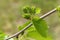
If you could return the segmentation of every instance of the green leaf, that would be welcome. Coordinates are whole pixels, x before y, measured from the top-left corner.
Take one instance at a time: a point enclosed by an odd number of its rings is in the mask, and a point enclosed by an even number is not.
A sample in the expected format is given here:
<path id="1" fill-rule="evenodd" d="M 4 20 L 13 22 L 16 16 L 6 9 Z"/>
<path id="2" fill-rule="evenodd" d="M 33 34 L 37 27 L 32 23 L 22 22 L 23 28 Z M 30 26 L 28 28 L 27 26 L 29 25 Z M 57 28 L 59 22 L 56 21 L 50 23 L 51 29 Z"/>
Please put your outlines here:
<path id="1" fill-rule="evenodd" d="M 39 14 L 41 11 L 41 9 L 36 7 L 32 6 L 32 13 L 35 14 Z"/>
<path id="2" fill-rule="evenodd" d="M 47 37 L 48 33 L 48 26 L 46 22 L 44 21 L 46 20 L 41 19 L 38 17 L 34 17 L 32 20 L 33 23 L 37 31 L 39 32 L 41 36 L 46 37 Z"/>
<path id="3" fill-rule="evenodd" d="M 55 9 L 58 11 L 60 11 L 60 6 L 59 6 Z"/>
<path id="4" fill-rule="evenodd" d="M 27 40 L 33 40 L 31 39 L 37 40 L 41 40 L 45 39 L 41 37 L 41 36 L 36 30 L 34 26 L 33 24 L 31 27 L 26 30 L 27 32 L 27 38 L 31 38 Z"/>
<path id="5" fill-rule="evenodd" d="M 5 34 L 4 33 L 0 31 L 0 40 L 4 40 L 5 38 Z"/>
<path id="6" fill-rule="evenodd" d="M 53 39 L 49 36 L 46 38 L 42 37 L 36 30 L 33 26 L 33 29 L 32 27 L 29 28 L 32 28 L 30 31 L 26 31 L 29 32 L 27 34 L 27 38 L 31 38 L 27 40 L 33 40 L 31 39 L 38 40 L 51 40 Z"/>
<path id="7" fill-rule="evenodd" d="M 26 35 L 30 38 L 36 40 L 44 40 L 44 38 L 42 38 L 40 34 L 36 31 L 31 31 Z"/>
<path id="8" fill-rule="evenodd" d="M 27 32 L 35 31 L 36 30 L 33 24 L 31 27 L 27 29 Z"/>
<path id="9" fill-rule="evenodd" d="M 29 6 L 25 6 L 23 9 L 23 12 L 26 13 L 30 13 L 31 12 L 31 8 Z"/>
<path id="10" fill-rule="evenodd" d="M 31 15 L 29 14 L 23 14 L 23 17 L 27 19 L 30 19 Z"/>
<path id="11" fill-rule="evenodd" d="M 36 14 L 38 14 L 42 11 L 41 10 L 40 8 L 36 8 Z"/>
<path id="12" fill-rule="evenodd" d="M 38 40 L 52 40 L 50 37 L 46 38 L 41 37 L 41 36 L 37 31 L 33 31 L 27 34 L 29 38 L 30 37 L 31 39 Z"/>
<path id="13" fill-rule="evenodd" d="M 31 7 L 27 6 L 23 8 L 23 12 L 27 14 L 32 14 L 30 15 L 34 14 L 32 15 L 36 14 L 38 14 L 42 11 L 41 10 L 40 8 L 37 8 L 34 6 Z"/>

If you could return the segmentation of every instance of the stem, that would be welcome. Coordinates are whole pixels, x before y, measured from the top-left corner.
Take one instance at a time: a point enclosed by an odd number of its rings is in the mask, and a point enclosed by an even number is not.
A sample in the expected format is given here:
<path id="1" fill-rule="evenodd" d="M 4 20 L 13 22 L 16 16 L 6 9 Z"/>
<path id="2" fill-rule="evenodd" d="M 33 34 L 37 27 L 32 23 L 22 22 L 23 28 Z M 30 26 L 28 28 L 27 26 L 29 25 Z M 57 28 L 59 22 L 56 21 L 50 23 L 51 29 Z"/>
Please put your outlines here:
<path id="1" fill-rule="evenodd" d="M 9 40 L 11 38 L 15 37 L 20 34 L 24 31 L 26 30 L 33 25 L 32 22 L 24 28 L 22 30 L 11 36 L 4 40 Z M 54 13 L 55 11 L 56 13 L 56 8 L 52 10 L 45 14 L 40 17 L 42 19 L 43 19 L 48 16 Z"/>

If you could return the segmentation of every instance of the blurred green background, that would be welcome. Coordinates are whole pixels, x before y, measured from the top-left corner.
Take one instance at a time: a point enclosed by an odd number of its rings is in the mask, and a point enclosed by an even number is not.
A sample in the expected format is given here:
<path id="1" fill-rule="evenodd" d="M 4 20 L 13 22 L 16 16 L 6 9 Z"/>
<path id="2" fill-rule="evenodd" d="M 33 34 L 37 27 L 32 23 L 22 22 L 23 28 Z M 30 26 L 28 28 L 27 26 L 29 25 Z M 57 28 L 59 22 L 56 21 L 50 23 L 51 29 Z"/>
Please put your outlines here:
<path id="1" fill-rule="evenodd" d="M 17 32 L 18 30 L 18 26 L 23 25 L 27 20 L 22 17 L 21 15 L 23 12 L 22 13 L 22 8 L 25 6 L 35 6 L 41 8 L 42 11 L 41 12 L 42 16 L 45 12 L 46 13 L 51 10 L 58 6 L 60 4 L 60 0 L 0 0 L 0 31 L 4 31 L 6 34 L 11 35 Z M 60 20 L 58 16 L 58 13 L 56 11 L 55 13 L 51 15 L 46 18 L 45 19 L 49 25 L 50 27 L 49 32 L 52 32 L 54 35 L 54 40 L 60 40 Z M 39 16 L 40 16 L 40 15 L 39 14 Z"/>

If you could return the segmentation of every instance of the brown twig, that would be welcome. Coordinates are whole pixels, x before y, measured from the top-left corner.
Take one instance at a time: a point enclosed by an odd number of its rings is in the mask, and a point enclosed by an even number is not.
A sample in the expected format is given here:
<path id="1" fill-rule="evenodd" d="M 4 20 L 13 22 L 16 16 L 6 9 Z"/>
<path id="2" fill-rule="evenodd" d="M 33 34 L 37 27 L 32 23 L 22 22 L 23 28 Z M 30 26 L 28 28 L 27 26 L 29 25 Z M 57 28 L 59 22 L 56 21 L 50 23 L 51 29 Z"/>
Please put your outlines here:
<path id="1" fill-rule="evenodd" d="M 11 38 L 15 37 L 20 34 L 24 31 L 27 30 L 31 25 L 32 27 L 32 21 L 31 23 L 21 30 L 15 34 L 14 34 L 6 39 L 4 40 L 9 40 Z M 55 12 L 56 12 L 56 8 L 52 10 L 45 14 L 40 17 L 42 19 L 43 19 L 48 16 Z"/>

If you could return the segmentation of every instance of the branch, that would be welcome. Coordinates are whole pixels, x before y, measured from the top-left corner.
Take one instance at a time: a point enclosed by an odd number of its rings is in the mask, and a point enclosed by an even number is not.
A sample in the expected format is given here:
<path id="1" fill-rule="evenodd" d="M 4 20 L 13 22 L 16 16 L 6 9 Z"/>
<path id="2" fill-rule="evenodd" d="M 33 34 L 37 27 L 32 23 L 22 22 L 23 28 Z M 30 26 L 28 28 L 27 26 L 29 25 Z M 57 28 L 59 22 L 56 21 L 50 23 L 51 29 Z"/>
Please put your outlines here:
<path id="1" fill-rule="evenodd" d="M 20 34 L 24 31 L 28 29 L 28 28 L 32 26 L 32 21 L 31 23 L 21 30 L 15 34 L 11 36 L 4 40 L 8 40 L 14 37 L 15 37 Z M 40 17 L 42 19 L 43 19 L 48 16 L 55 12 L 56 12 L 56 8 L 52 10 L 45 14 Z"/>

